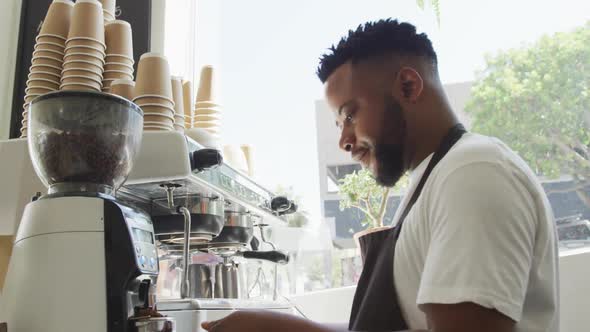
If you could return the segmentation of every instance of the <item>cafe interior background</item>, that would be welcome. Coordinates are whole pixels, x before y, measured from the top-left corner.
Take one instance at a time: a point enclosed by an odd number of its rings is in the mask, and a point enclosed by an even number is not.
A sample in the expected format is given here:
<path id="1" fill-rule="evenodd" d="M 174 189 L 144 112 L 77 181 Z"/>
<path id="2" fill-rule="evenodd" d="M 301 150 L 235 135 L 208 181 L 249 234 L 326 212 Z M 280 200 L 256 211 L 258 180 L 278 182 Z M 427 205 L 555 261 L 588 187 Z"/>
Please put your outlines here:
<path id="1" fill-rule="evenodd" d="M 135 1 L 124 10 L 151 13 L 151 17 L 134 17 L 134 29 L 143 29 L 149 41 L 149 50 L 162 53 L 168 58 L 172 74 L 198 82 L 202 66 L 213 65 L 216 77 L 216 97 L 223 110 L 222 127 L 223 144 L 251 146 L 253 152 L 252 177 L 267 188 L 286 195 L 298 203 L 299 212 L 288 217 L 285 226 L 274 228 L 268 237 L 291 255 L 291 262 L 279 268 L 279 290 L 308 317 L 322 321 L 341 322 L 347 320 L 354 287 L 360 275 L 361 263 L 352 235 L 366 227 L 365 216 L 360 210 L 342 203 L 346 195 L 341 190 L 343 181 L 362 168 L 337 148 L 338 133 L 323 96 L 322 86 L 314 74 L 320 55 L 349 29 L 363 22 L 389 17 L 411 22 L 430 37 L 438 54 L 441 78 L 452 105 L 467 128 L 502 138 L 533 166 L 548 195 L 555 214 L 559 238 L 562 331 L 590 331 L 590 184 L 587 164 L 590 160 L 590 120 L 581 126 L 567 121 L 582 113 L 587 120 L 590 108 L 590 2 L 575 0 L 418 1 L 410 0 L 235 1 L 223 0 L 153 0 Z M 20 72 L 18 54 L 22 0 L 3 0 L 0 4 L 0 41 L 3 51 L 0 61 L 0 139 L 17 138 L 13 118 L 19 110 L 14 104 L 15 77 Z M 572 151 L 583 160 L 578 164 L 558 155 L 547 155 L 547 142 L 536 144 L 538 138 L 557 131 L 560 139 L 581 141 L 581 150 Z M 537 95 L 536 105 L 552 109 L 551 116 L 537 117 L 535 107 L 519 102 L 518 93 Z M 386 221 L 394 214 L 405 188 L 401 186 L 389 193 Z M 561 68 L 537 65 L 533 61 L 548 61 L 561 56 Z M 501 107 L 485 116 L 479 115 L 475 104 Z M 485 80 L 488 74 L 495 75 L 495 80 Z M 584 72 L 575 72 L 574 63 Z M 506 63 L 520 63 L 511 67 Z"/>

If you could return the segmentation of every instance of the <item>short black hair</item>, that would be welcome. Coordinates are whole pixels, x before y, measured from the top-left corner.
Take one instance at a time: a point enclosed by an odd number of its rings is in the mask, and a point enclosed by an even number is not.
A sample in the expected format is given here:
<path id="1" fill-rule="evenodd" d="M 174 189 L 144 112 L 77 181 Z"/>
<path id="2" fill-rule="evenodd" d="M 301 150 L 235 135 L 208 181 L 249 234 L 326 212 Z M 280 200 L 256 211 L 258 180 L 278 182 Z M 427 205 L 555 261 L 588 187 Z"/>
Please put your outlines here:
<path id="1" fill-rule="evenodd" d="M 437 56 L 432 46 L 431 42 L 425 33 L 417 34 L 415 26 L 409 23 L 403 22 L 401 23 L 396 20 L 390 18 L 359 25 L 356 30 L 349 30 L 348 35 L 342 38 L 336 46 L 332 45 L 329 49 L 329 53 L 323 54 L 320 58 L 320 63 L 317 69 L 317 74 L 322 83 L 325 83 L 329 76 L 340 66 L 350 60 L 354 63 L 374 56 L 384 55 L 390 53 L 406 56 L 423 56 L 430 60 L 436 69 L 437 63 Z"/>

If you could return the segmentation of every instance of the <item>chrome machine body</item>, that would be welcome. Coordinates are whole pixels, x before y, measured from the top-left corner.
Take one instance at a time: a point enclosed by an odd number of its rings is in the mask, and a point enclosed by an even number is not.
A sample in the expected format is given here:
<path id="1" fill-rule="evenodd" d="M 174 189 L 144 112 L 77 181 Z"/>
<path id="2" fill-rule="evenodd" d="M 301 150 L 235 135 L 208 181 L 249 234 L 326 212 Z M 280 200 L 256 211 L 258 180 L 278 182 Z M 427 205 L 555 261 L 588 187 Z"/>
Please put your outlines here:
<path id="1" fill-rule="evenodd" d="M 161 271 L 158 289 L 167 288 L 167 292 L 158 292 L 158 312 L 176 318 L 178 331 L 200 331 L 200 321 L 218 319 L 236 310 L 262 309 L 293 313 L 294 309 L 289 303 L 275 296 L 272 300 L 249 299 L 245 279 L 240 267 L 245 260 L 256 259 L 282 264 L 288 263 L 288 256 L 272 247 L 269 251 L 258 250 L 263 232 L 256 237 L 255 230 L 265 227 L 284 226 L 285 222 L 281 216 L 296 209 L 295 205 L 284 197 L 278 197 L 249 178 L 221 161 L 221 157 L 217 151 L 204 148 L 187 136 L 173 132 L 156 132 L 145 134 L 136 167 L 132 171 L 127 181 L 118 193 L 118 199 L 124 200 L 149 212 L 153 220 L 160 261 L 169 263 Z M 208 256 L 211 260 L 206 264 L 197 260 L 200 255 Z M 176 280 L 170 280 L 161 275 L 172 271 Z"/>

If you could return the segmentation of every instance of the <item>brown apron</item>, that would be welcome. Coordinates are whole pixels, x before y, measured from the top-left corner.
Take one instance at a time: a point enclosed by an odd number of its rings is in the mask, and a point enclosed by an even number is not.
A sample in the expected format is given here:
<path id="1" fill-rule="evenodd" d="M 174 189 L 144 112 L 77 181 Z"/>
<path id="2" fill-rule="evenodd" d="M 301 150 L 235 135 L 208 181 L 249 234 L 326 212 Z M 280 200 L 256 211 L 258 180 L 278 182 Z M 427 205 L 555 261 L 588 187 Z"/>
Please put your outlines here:
<path id="1" fill-rule="evenodd" d="M 460 123 L 450 129 L 431 159 L 414 192 L 402 213 L 396 226 L 388 229 L 367 234 L 359 238 L 359 242 L 363 261 L 363 269 L 355 292 L 349 324 L 349 331 L 396 331 L 408 329 L 397 300 L 398 296 L 394 284 L 394 278 L 393 274 L 394 266 L 395 246 L 399 236 L 404 220 L 417 200 L 428 177 L 436 165 L 462 136 L 467 131 Z"/>

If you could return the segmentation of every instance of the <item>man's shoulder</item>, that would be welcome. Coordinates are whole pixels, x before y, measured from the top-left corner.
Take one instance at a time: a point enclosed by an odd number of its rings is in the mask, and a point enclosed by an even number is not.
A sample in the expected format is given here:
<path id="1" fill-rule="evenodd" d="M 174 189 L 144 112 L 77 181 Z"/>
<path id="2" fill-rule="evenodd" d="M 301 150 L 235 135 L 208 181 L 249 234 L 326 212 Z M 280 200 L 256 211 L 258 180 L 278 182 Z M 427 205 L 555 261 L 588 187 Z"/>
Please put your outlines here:
<path id="1" fill-rule="evenodd" d="M 476 167 L 480 164 L 486 164 L 504 168 L 527 168 L 526 164 L 520 157 L 498 138 L 486 136 L 474 133 L 466 133 L 456 144 L 441 161 L 439 165 L 440 172 L 449 174 L 460 168 L 467 167 Z"/>

